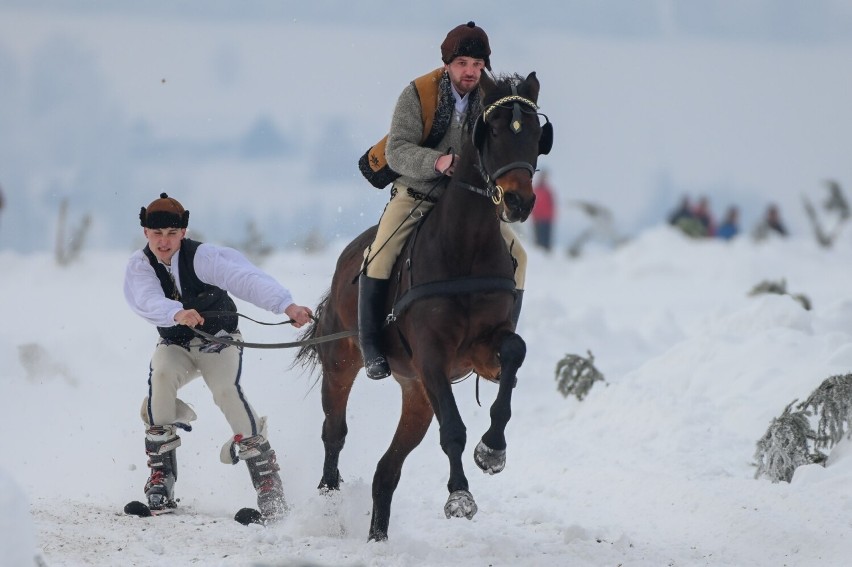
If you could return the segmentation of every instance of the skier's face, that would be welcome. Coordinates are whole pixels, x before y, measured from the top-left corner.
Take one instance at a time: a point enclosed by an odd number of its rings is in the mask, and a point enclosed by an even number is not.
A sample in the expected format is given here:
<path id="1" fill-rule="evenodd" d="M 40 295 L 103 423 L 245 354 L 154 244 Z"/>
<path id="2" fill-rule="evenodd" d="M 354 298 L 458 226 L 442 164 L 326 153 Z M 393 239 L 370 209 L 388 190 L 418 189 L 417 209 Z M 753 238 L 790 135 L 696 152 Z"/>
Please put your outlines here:
<path id="1" fill-rule="evenodd" d="M 144 228 L 144 233 L 150 248 L 158 260 L 168 265 L 175 253 L 179 250 L 181 241 L 185 236 L 186 232 L 186 228 L 174 228 L 154 229 Z"/>

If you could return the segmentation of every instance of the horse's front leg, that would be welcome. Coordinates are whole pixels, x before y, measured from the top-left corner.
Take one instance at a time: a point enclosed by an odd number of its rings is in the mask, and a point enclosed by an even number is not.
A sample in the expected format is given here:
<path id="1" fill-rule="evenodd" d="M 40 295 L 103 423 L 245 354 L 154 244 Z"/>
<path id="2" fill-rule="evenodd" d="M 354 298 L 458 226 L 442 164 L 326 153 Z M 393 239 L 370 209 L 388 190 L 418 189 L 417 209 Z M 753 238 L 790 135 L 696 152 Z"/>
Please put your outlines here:
<path id="1" fill-rule="evenodd" d="M 522 338 L 513 332 L 503 338 L 500 344 L 499 352 L 501 367 L 498 391 L 496 398 L 490 409 L 491 424 L 474 451 L 474 459 L 479 468 L 489 474 L 499 473 L 504 469 L 506 460 L 506 449 L 505 428 L 511 416 L 511 401 L 512 393 L 516 380 L 516 373 L 524 361 L 526 353 L 526 345 Z"/>
<path id="2" fill-rule="evenodd" d="M 430 376 L 432 388 L 427 388 L 440 425 L 440 442 L 442 449 L 448 457 L 450 468 L 449 480 L 447 485 L 450 495 L 445 505 L 444 510 L 446 517 L 464 517 L 471 519 L 476 513 L 478 509 L 473 497 L 469 491 L 468 481 L 465 475 L 462 460 L 462 456 L 466 443 L 466 429 L 458 409 L 449 381 L 444 373 L 437 372 Z"/>

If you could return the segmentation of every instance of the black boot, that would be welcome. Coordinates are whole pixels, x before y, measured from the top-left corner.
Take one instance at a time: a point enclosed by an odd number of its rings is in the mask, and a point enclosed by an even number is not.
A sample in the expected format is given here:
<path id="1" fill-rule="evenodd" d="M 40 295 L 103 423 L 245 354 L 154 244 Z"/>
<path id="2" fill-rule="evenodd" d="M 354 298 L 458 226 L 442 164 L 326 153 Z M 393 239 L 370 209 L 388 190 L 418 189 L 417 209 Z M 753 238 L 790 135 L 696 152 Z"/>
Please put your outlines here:
<path id="1" fill-rule="evenodd" d="M 159 510 L 178 507 L 174 497 L 174 487 L 177 477 L 176 448 L 181 445 L 180 437 L 174 434 L 174 429 L 166 427 L 152 426 L 146 432 L 145 446 L 148 457 L 148 465 L 151 470 L 149 478 L 145 486 L 145 492 L 149 508 L 153 510 Z"/>
<path id="2" fill-rule="evenodd" d="M 372 278 L 362 274 L 359 279 L 358 323 L 360 344 L 367 376 L 372 379 L 381 379 L 390 375 L 390 367 L 380 348 L 380 334 L 385 317 L 384 308 L 388 287 L 388 280 Z"/>
<path id="3" fill-rule="evenodd" d="M 522 306 L 524 290 L 520 289 L 516 289 L 515 303 L 514 303 L 511 315 L 511 318 L 516 331 L 517 330 L 519 318 Z"/>
<path id="4" fill-rule="evenodd" d="M 279 474 L 280 467 L 277 463 L 275 451 L 271 449 L 269 442 L 261 434 L 238 442 L 240 458 L 245 461 L 248 467 L 252 482 L 257 494 L 258 507 L 265 522 L 274 521 L 284 516 L 289 509 L 284 496 L 283 484 Z"/>

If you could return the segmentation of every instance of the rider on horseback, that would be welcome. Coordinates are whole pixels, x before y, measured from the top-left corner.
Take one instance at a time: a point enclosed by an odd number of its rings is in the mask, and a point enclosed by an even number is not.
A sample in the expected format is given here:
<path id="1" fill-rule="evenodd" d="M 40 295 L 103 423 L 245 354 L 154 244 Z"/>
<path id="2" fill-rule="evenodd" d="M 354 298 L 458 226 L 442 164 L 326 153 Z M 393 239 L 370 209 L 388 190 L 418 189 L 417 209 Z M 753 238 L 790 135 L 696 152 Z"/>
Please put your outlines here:
<path id="1" fill-rule="evenodd" d="M 458 153 L 482 111 L 479 84 L 481 73 L 490 68 L 490 48 L 487 34 L 472 21 L 450 30 L 441 46 L 443 66 L 411 82 L 400 95 L 394 111 L 389 134 L 362 157 L 358 167 L 374 185 L 381 188 L 393 181 L 390 199 L 380 219 L 375 240 L 364 252 L 365 260 L 359 280 L 358 321 L 360 341 L 367 377 L 378 380 L 390 375 L 390 367 L 380 347 L 380 333 L 385 316 L 384 305 L 393 266 L 415 224 L 437 201 L 449 185 Z M 515 277 L 517 296 L 513 318 L 516 324 L 520 311 L 526 268 L 526 252 L 508 223 L 501 223 L 501 233 L 516 263 Z"/>

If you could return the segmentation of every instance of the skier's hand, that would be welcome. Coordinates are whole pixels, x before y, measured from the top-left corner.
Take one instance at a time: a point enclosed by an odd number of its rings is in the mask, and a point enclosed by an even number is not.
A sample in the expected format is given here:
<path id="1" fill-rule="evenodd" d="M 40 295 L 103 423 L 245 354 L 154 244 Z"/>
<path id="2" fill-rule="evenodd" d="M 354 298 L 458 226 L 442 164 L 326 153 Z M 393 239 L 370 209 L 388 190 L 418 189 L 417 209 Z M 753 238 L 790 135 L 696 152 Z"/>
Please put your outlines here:
<path id="1" fill-rule="evenodd" d="M 188 310 L 180 310 L 174 317 L 174 319 L 177 324 L 185 325 L 192 328 L 196 326 L 204 323 L 204 318 L 194 309 L 190 309 Z"/>
<path id="2" fill-rule="evenodd" d="M 288 306 L 285 310 L 285 314 L 293 320 L 293 326 L 298 328 L 310 322 L 312 318 L 312 312 L 308 307 L 300 306 L 294 303 Z"/>

